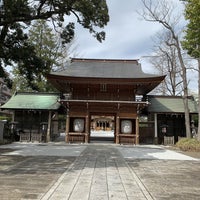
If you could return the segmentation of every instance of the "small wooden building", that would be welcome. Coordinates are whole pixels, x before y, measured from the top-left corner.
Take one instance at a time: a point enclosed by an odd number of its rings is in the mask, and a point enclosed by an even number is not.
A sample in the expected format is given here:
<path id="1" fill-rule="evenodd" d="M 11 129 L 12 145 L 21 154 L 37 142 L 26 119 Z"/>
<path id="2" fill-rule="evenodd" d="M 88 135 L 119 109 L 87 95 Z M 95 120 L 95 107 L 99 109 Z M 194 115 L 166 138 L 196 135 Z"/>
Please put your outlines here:
<path id="1" fill-rule="evenodd" d="M 164 136 L 169 137 L 173 137 L 174 143 L 178 141 L 178 139 L 182 137 L 186 137 L 185 120 L 185 115 L 183 98 L 180 96 L 167 96 L 149 95 L 148 98 L 149 103 L 148 110 L 148 120 L 153 122 L 154 127 L 154 135 L 152 132 L 151 135 L 153 136 L 155 143 L 162 144 L 164 141 Z M 192 96 L 188 96 L 188 103 L 190 115 L 191 127 L 192 129 L 192 119 L 194 115 L 197 115 L 198 111 L 197 104 L 193 97 Z M 144 138 L 147 138 L 145 134 L 144 133 Z M 192 134 L 193 130 L 191 130 Z"/>
<path id="2" fill-rule="evenodd" d="M 20 93 L 20 92 L 14 94 L 8 102 L 1 107 L 0 109 L 13 111 L 12 122 L 10 123 L 11 127 L 12 131 L 17 131 L 20 136 L 20 141 L 50 141 L 50 138 L 56 137 L 58 133 L 58 112 L 60 107 L 60 103 L 58 101 L 60 94 L 50 93 L 33 93 L 29 92 L 25 93 L 26 92 Z"/>
<path id="3" fill-rule="evenodd" d="M 76 141 L 86 143 L 90 142 L 92 129 L 112 129 L 114 133 L 113 142 L 117 143 L 126 143 L 139 144 L 139 122 L 138 117 L 141 110 L 149 104 L 145 96 L 160 83 L 165 77 L 144 73 L 138 60 L 118 60 L 96 59 L 81 59 L 73 58 L 64 71 L 50 73 L 47 77 L 49 82 L 64 95 L 58 100 L 67 109 L 66 126 L 66 142 L 71 142 Z"/>

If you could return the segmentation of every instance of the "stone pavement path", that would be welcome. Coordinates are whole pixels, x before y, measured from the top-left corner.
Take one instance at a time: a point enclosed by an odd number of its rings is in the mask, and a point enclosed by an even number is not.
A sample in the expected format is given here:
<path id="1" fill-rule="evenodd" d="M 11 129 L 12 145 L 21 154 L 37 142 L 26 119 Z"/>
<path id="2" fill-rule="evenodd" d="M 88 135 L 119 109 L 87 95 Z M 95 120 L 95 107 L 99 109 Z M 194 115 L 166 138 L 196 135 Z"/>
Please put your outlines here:
<path id="1" fill-rule="evenodd" d="M 67 200 L 65 199 L 74 200 L 116 200 L 125 200 L 129 199 L 131 200 L 135 199 L 139 200 L 152 199 L 152 198 L 148 191 L 140 180 L 138 176 L 134 173 L 126 163 L 124 159 L 118 150 L 112 146 L 96 145 L 89 145 L 72 165 L 70 169 L 64 174 L 60 178 L 50 190 L 43 196 L 42 200 L 52 199 L 53 200 Z"/>
<path id="2" fill-rule="evenodd" d="M 128 200 L 194 200 L 200 200 L 200 160 L 195 159 L 173 151 L 167 150 L 162 147 L 153 145 L 139 146 L 114 145 L 110 144 L 67 145 L 66 143 L 31 144 L 19 143 L 0 146 L 0 200 L 30 200 L 34 199 L 41 200 Z"/>

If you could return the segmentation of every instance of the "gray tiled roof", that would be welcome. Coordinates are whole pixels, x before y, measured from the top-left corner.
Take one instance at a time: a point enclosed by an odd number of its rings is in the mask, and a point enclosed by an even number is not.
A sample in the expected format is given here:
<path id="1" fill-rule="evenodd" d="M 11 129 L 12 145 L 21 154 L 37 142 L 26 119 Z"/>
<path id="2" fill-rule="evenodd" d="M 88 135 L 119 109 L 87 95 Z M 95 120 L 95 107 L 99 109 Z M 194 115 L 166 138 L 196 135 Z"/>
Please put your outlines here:
<path id="1" fill-rule="evenodd" d="M 57 72 L 53 72 L 50 74 L 55 75 L 65 76 L 76 77 L 86 77 L 105 78 L 149 78 L 158 77 L 158 75 L 145 73 L 142 71 L 141 64 L 136 60 L 112 60 L 92 59 L 72 59 L 72 63 L 71 61 L 66 67 L 66 70 Z"/>
<path id="2" fill-rule="evenodd" d="M 149 112 L 158 113 L 184 113 L 184 107 L 183 98 L 180 96 L 148 96 L 148 100 L 150 103 L 149 108 L 148 106 L 148 110 Z M 188 100 L 189 107 L 190 113 L 198 113 L 197 107 L 197 103 L 195 101 L 192 97 L 189 97 Z"/>

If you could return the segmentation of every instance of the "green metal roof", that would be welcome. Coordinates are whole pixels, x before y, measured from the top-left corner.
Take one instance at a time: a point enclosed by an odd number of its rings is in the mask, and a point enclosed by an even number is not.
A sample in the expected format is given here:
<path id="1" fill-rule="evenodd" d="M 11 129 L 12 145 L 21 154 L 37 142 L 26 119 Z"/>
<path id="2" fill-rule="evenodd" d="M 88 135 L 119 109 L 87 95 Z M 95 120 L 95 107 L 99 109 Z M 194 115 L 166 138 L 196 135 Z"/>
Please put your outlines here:
<path id="1" fill-rule="evenodd" d="M 149 112 L 158 113 L 184 113 L 184 105 L 183 98 L 180 96 L 148 96 L 148 100 L 150 103 L 149 108 L 148 106 L 148 110 Z M 194 97 L 188 97 L 188 101 L 190 113 L 198 113 L 197 106 L 197 104 L 193 98 Z"/>
<path id="2" fill-rule="evenodd" d="M 56 110 L 60 107 L 60 103 L 58 102 L 59 94 L 45 93 L 17 93 L 13 95 L 9 101 L 2 106 L 0 107 L 3 109 L 9 109 L 13 110 L 18 109 L 39 110 Z"/>

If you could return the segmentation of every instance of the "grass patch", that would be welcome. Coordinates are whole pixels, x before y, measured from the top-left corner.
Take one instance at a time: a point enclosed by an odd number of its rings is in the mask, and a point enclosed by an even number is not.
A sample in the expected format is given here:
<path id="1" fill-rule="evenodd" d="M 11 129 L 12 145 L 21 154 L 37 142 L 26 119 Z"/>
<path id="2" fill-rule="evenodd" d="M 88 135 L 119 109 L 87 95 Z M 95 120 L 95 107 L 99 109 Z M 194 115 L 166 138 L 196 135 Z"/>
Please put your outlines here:
<path id="1" fill-rule="evenodd" d="M 200 152 L 200 141 L 196 140 L 198 139 L 191 138 L 193 139 L 189 138 L 184 138 L 182 139 L 176 143 L 176 145 L 180 150 L 185 151 L 189 151 Z"/>

